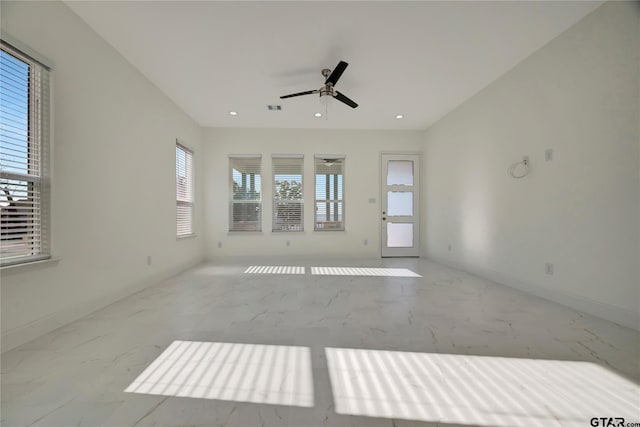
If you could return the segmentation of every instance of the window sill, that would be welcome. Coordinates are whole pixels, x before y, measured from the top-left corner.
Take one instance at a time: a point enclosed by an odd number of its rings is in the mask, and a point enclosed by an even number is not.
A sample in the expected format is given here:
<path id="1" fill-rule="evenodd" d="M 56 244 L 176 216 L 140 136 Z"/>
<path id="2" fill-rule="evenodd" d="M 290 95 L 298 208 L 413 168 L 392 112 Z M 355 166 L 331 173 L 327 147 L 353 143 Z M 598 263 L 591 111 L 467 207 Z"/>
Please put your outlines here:
<path id="1" fill-rule="evenodd" d="M 19 272 L 25 270 L 33 269 L 41 267 L 46 267 L 52 265 L 58 264 L 61 258 L 57 257 L 52 257 L 50 258 L 44 259 L 19 263 L 6 265 L 0 267 L 0 272 Z"/>
<path id="2" fill-rule="evenodd" d="M 261 231 L 229 231 L 228 230 L 227 235 L 260 235 L 265 234 Z"/>
<path id="3" fill-rule="evenodd" d="M 189 235 L 184 235 L 176 236 L 176 240 L 180 240 L 194 238 L 198 236 L 195 234 L 187 234 Z"/>

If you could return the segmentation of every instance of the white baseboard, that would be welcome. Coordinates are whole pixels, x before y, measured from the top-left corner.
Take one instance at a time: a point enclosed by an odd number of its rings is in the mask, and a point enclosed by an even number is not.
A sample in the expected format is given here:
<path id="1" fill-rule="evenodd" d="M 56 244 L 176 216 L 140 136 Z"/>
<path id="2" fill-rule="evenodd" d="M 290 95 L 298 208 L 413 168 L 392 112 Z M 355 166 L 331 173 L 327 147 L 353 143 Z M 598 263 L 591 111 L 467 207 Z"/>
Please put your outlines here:
<path id="1" fill-rule="evenodd" d="M 153 285 L 177 274 L 185 270 L 201 263 L 202 259 L 181 265 L 151 276 L 128 287 L 114 292 L 108 293 L 97 298 L 77 304 L 73 307 L 42 317 L 24 325 L 2 332 L 2 353 L 8 351 L 61 327 L 79 319 L 120 300 L 143 290 L 148 287 Z"/>
<path id="2" fill-rule="evenodd" d="M 492 270 L 469 265 L 429 254 L 426 258 L 443 265 L 513 288 L 566 306 L 587 314 L 591 315 L 640 331 L 640 313 L 599 301 L 593 300 L 582 296 L 561 291 L 520 280 L 509 275 Z"/>
<path id="3" fill-rule="evenodd" d="M 338 254 L 328 254 L 324 253 L 312 254 L 302 253 L 284 254 L 266 255 L 262 254 L 258 255 L 230 254 L 219 254 L 207 255 L 205 259 L 208 262 L 261 262 L 265 263 L 269 262 L 273 262 L 281 264 L 287 260 L 298 262 L 329 261 L 337 261 L 343 259 L 357 259 L 361 260 L 366 259 L 370 260 L 374 259 L 378 260 L 381 259 L 379 253 L 360 252 L 348 255 Z"/>

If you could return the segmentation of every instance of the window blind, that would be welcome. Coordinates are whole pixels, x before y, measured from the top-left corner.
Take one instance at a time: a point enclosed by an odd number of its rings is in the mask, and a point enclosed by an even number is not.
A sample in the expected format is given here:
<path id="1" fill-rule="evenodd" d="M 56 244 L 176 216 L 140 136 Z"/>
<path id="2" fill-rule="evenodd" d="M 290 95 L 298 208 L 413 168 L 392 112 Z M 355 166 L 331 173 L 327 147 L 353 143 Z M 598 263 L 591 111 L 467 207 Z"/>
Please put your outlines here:
<path id="1" fill-rule="evenodd" d="M 320 157 L 316 156 L 315 161 L 315 230 L 344 230 L 344 167 L 345 161 L 344 157 Z"/>
<path id="2" fill-rule="evenodd" d="M 230 181 L 231 187 L 230 220 L 229 231 L 261 231 L 261 205 L 262 201 L 261 174 L 261 156 L 244 156 L 240 157 L 230 157 Z"/>
<path id="3" fill-rule="evenodd" d="M 273 192 L 274 196 L 273 209 L 273 231 L 303 231 L 303 165 L 304 159 L 301 157 L 273 157 L 273 179 L 274 188 Z"/>
<path id="4" fill-rule="evenodd" d="M 7 265 L 49 258 L 49 197 L 48 180 L 49 126 L 49 73 L 47 68 L 2 41 L 0 52 L 0 264 Z"/>
<path id="5" fill-rule="evenodd" d="M 176 143 L 176 230 L 177 236 L 186 236 L 194 234 L 194 185 L 193 162 L 193 151 L 187 148 L 180 143 Z"/>

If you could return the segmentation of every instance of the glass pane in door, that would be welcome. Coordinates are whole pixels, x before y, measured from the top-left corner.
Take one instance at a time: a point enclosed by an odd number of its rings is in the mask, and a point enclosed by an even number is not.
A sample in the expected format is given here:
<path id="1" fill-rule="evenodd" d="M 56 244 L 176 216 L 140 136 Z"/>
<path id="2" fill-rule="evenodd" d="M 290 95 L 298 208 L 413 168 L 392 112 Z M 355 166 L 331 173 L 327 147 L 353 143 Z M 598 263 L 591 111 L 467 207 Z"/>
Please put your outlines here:
<path id="1" fill-rule="evenodd" d="M 389 191 L 387 194 L 387 216 L 413 216 L 413 192 L 398 192 Z"/>
<path id="2" fill-rule="evenodd" d="M 413 161 L 401 160 L 389 160 L 387 167 L 387 185 L 413 185 Z"/>
<path id="3" fill-rule="evenodd" d="M 393 223 L 389 222 L 387 225 L 387 247 L 392 248 L 413 247 L 413 223 Z"/>

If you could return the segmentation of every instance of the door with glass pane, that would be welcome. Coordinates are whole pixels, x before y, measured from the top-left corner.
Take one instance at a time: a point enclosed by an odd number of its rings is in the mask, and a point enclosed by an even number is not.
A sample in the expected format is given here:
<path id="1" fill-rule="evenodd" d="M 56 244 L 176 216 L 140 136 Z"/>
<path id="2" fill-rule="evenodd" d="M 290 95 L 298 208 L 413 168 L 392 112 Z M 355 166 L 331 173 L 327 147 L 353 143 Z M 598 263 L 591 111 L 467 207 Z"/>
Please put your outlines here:
<path id="1" fill-rule="evenodd" d="M 382 257 L 416 257 L 420 256 L 419 237 L 420 211 L 419 194 L 419 176 L 420 154 L 384 153 L 381 156 L 381 226 L 382 230 L 381 237 L 381 251 Z"/>

